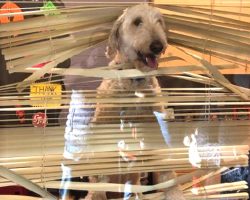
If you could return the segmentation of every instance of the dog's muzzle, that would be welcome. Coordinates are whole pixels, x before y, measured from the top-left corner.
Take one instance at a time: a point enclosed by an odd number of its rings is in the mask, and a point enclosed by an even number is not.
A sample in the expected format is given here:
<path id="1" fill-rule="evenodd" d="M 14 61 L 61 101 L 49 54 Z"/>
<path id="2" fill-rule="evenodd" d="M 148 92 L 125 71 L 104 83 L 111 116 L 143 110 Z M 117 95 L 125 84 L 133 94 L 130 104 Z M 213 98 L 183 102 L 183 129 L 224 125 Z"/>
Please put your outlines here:
<path id="1" fill-rule="evenodd" d="M 157 60 L 156 55 L 152 54 L 147 54 L 145 55 L 140 52 L 138 52 L 137 55 L 138 56 L 138 60 L 140 60 L 142 62 L 147 66 L 153 69 L 157 69 L 158 68 L 158 64 Z"/>
<path id="2" fill-rule="evenodd" d="M 151 68 L 152 69 L 156 69 L 158 68 L 158 64 L 157 57 L 158 57 L 161 52 L 162 54 L 162 52 L 164 48 L 163 44 L 159 41 L 157 40 L 155 40 L 150 44 L 149 49 L 149 53 L 143 53 L 140 51 L 137 52 L 137 56 L 139 61 L 140 61 L 145 65 Z"/>

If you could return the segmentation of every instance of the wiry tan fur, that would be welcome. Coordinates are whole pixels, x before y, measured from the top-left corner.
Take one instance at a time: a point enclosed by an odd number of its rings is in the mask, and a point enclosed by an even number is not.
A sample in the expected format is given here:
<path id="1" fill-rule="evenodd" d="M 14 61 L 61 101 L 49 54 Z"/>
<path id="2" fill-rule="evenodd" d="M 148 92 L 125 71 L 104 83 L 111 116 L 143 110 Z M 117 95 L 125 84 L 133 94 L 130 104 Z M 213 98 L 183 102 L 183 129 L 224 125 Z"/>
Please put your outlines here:
<path id="1" fill-rule="evenodd" d="M 155 40 L 160 41 L 163 45 L 162 53 L 164 52 L 167 46 L 166 27 L 161 15 L 157 9 L 144 4 L 142 4 L 127 9 L 119 18 L 115 23 L 110 34 L 107 50 L 107 56 L 112 59 L 111 65 L 121 63 L 131 63 L 131 68 L 136 68 L 142 71 L 148 71 L 152 69 L 139 60 L 138 61 L 137 52 L 139 51 L 147 55 L 150 51 L 149 45 Z M 160 87 L 156 77 L 148 77 L 139 81 L 132 79 L 127 79 L 103 80 L 103 81 L 98 89 L 98 93 L 101 98 L 119 94 L 119 92 L 114 90 L 126 90 L 137 91 L 141 89 L 151 89 L 153 95 L 157 95 L 160 91 Z M 128 115 L 132 114 L 136 111 L 137 114 L 151 114 L 155 111 L 162 112 L 163 108 L 159 107 L 133 108 L 129 108 L 125 107 L 121 108 L 104 108 L 100 103 L 95 112 L 95 122 L 100 123 L 107 122 L 107 119 L 103 119 L 102 116 L 107 116 L 109 112 L 113 117 L 114 115 L 119 116 L 124 112 Z M 132 184 L 139 184 L 140 174 L 129 174 L 117 176 L 117 175 L 109 176 L 109 182 L 118 183 L 125 183 L 129 181 Z M 161 182 L 166 181 L 175 177 L 174 172 L 158 172 L 153 174 L 154 184 Z M 183 200 L 184 198 L 182 193 L 177 186 L 166 191 L 166 200 Z M 136 26 L 132 23 L 137 17 L 141 18 L 143 22 L 140 26 Z M 96 198 L 92 200 L 101 199 L 106 199 L 103 194 Z M 116 194 L 109 195 L 107 196 L 114 198 L 120 196 Z M 112 119 L 112 123 L 120 123 L 119 117 L 116 121 Z M 127 120 L 130 122 L 136 121 L 136 118 Z M 157 55 L 158 58 L 161 55 Z"/>

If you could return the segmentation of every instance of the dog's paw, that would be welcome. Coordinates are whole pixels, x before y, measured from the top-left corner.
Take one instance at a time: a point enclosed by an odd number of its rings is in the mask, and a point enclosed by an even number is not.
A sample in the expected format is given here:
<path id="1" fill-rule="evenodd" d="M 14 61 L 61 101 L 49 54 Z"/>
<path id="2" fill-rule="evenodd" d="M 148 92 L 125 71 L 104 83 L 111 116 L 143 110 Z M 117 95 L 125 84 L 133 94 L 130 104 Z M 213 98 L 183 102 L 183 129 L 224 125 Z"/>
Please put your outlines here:
<path id="1" fill-rule="evenodd" d="M 104 192 L 89 192 L 85 198 L 82 200 L 107 200 L 106 193 Z"/>

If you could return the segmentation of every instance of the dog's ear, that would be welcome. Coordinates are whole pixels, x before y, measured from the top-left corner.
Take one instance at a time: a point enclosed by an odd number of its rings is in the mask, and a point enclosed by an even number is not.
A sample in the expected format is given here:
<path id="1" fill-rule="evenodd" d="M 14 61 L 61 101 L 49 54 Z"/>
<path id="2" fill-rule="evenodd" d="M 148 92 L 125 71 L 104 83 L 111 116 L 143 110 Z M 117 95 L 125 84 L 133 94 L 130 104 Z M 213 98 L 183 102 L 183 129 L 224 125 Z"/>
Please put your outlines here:
<path id="1" fill-rule="evenodd" d="M 106 56 L 111 59 L 113 59 L 114 58 L 116 54 L 119 49 L 119 43 L 120 39 L 119 32 L 121 26 L 124 20 L 124 16 L 126 11 L 126 9 L 123 14 L 116 20 L 111 30 L 108 40 L 108 44 L 106 50 Z"/>

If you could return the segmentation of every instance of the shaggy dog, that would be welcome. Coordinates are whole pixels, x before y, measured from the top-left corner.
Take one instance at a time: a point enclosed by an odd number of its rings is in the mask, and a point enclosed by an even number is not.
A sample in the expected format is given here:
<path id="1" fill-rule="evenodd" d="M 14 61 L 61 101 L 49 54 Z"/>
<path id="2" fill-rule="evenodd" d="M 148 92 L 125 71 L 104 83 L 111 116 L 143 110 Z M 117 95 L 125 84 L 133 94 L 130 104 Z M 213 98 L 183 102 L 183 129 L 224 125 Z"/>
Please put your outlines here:
<path id="1" fill-rule="evenodd" d="M 141 71 L 146 72 L 158 69 L 158 64 L 157 60 L 167 47 L 167 40 L 165 22 L 160 13 L 157 9 L 145 4 L 142 4 L 126 9 L 122 15 L 118 18 L 113 27 L 110 35 L 106 55 L 113 60 L 109 65 L 129 63 L 130 68 L 135 68 Z M 98 90 L 99 97 L 115 96 L 119 95 L 119 91 L 126 90 L 134 91 L 141 90 L 150 90 L 152 95 L 157 95 L 160 91 L 160 87 L 156 78 L 157 77 L 148 77 L 144 78 L 103 80 Z M 112 123 L 119 123 L 125 112 L 126 116 L 132 115 L 136 112 L 137 115 L 144 114 L 151 114 L 155 111 L 163 112 L 163 108 L 149 107 L 145 107 L 142 109 L 141 107 L 135 108 L 124 107 L 120 108 L 111 108 L 103 107 L 100 103 L 95 110 L 95 123 L 107 123 L 102 116 L 113 115 L 122 116 L 116 121 L 112 119 Z M 108 176 L 110 183 L 119 183 L 140 184 L 140 174 L 134 174 Z M 154 184 L 161 182 L 166 181 L 175 177 L 174 172 L 155 172 L 153 175 L 153 180 Z M 182 193 L 177 186 L 166 191 L 166 200 L 183 200 L 184 198 Z M 128 119 L 123 119 L 129 122 L 139 122 L 135 116 Z M 92 194 L 92 199 L 94 200 L 107 198 L 105 197 Z M 120 196 L 113 193 L 108 193 L 107 197 L 116 198 Z M 130 194 L 125 194 L 124 199 L 129 199 Z M 94 183 L 96 180 L 92 179 Z M 122 66 L 120 70 L 123 70 Z"/>

